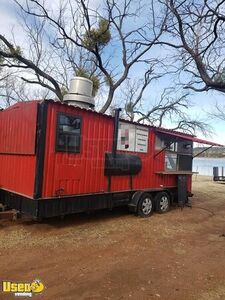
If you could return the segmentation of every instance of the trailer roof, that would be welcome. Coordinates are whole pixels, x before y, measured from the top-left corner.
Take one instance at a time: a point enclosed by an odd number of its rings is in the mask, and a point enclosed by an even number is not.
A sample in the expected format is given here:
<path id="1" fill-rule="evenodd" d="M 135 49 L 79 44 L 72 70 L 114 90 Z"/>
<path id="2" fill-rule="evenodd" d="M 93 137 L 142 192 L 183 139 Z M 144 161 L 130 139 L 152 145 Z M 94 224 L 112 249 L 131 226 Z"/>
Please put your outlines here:
<path id="1" fill-rule="evenodd" d="M 202 139 L 200 139 L 195 136 L 184 134 L 180 132 L 175 131 L 162 128 L 156 128 L 156 130 L 157 132 L 171 136 L 172 136 L 183 139 L 198 143 L 205 144 L 213 146 L 219 146 L 224 147 L 222 146 L 224 145 L 220 144 L 206 140 Z"/>
<path id="2" fill-rule="evenodd" d="M 158 127 L 150 125 L 145 124 L 141 124 L 137 122 L 133 122 L 125 119 L 119 119 L 122 121 L 127 123 L 134 124 L 141 126 L 147 127 L 152 129 L 156 132 L 181 139 L 192 141 L 197 143 L 206 144 L 213 146 L 219 146 L 223 147 L 224 145 L 209 141 L 197 138 L 196 136 L 189 134 L 161 127 Z M 82 108 L 78 106 L 74 106 L 66 103 L 67 102 L 61 102 L 57 100 L 50 99 L 47 99 L 43 100 L 32 100 L 28 102 L 39 102 L 46 101 L 53 104 L 69 106 L 79 110 L 86 111 L 93 114 L 101 115 L 108 118 L 112 119 L 115 118 L 111 116 L 106 114 L 97 112 L 90 109 Z M 18 103 L 17 103 L 12 106 L 18 105 Z M 12 107 L 10 107 L 6 109 L 10 109 Z"/>

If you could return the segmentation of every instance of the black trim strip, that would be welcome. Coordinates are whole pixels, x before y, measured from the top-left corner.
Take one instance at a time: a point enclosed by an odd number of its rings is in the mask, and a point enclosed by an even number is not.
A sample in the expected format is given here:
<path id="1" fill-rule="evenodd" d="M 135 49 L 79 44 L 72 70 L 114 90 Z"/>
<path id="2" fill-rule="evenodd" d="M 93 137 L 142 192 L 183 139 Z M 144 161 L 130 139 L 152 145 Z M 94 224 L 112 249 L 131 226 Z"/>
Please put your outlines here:
<path id="1" fill-rule="evenodd" d="M 110 192 L 111 192 L 111 177 L 109 174 L 108 179 L 108 186 L 107 191 Z"/>
<path id="2" fill-rule="evenodd" d="M 45 147 L 46 139 L 47 116 L 47 114 L 48 104 L 46 100 L 38 105 L 37 125 L 36 142 L 36 171 L 35 175 L 34 192 L 34 196 L 33 194 L 34 199 L 37 199 L 42 197 L 43 176 L 44 166 Z"/>
<path id="3" fill-rule="evenodd" d="M 136 190 L 124 192 L 110 193 L 94 194 L 80 195 L 68 197 L 60 197 L 48 199 L 32 199 L 10 192 L 0 189 L 0 196 L 1 202 L 11 208 L 13 208 L 24 214 L 32 216 L 35 220 L 41 220 L 42 218 L 46 218 L 64 215 L 67 215 L 75 213 L 101 209 L 111 209 L 114 207 L 128 205 L 129 207 L 133 194 L 138 191 Z M 164 191 L 168 192 L 176 197 L 177 193 L 177 188 L 164 188 L 155 188 L 147 189 L 148 192 L 153 193 Z M 142 190 L 138 192 L 143 192 L 146 190 Z"/>
<path id="4" fill-rule="evenodd" d="M 117 149 L 118 134 L 119 126 L 119 119 L 121 108 L 117 108 L 119 109 L 115 109 L 114 125 L 113 140 L 112 149 L 112 153 L 113 157 L 116 157 Z"/>
<path id="5" fill-rule="evenodd" d="M 214 146 L 212 145 L 209 147 L 208 147 L 195 155 L 194 157 L 193 155 L 193 158 L 197 157 L 201 154 L 210 149 Z"/>
<path id="6" fill-rule="evenodd" d="M 115 194 L 111 193 L 94 195 L 96 194 L 82 195 L 66 198 L 61 197 L 57 198 L 49 199 L 32 199 L 18 195 L 14 193 L 8 192 L 0 189 L 0 194 L 1 202 L 11 208 L 13 208 L 24 214 L 32 216 L 35 219 L 40 220 L 43 218 L 53 217 L 75 213 L 101 209 L 110 209 L 113 207 L 120 206 L 128 203 L 130 198 L 130 192 L 126 192 Z"/>

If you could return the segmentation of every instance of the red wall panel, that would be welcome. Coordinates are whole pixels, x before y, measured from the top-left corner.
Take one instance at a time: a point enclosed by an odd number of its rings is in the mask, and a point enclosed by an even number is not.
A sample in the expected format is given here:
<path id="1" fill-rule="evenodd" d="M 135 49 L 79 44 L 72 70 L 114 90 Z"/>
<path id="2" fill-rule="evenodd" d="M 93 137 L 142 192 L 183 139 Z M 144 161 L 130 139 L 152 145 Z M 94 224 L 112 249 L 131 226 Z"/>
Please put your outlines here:
<path id="1" fill-rule="evenodd" d="M 4 189 L 31 197 L 33 196 L 34 187 L 35 171 L 36 157 L 28 155 L 14 155 L 0 154 L 0 188 Z"/>
<path id="2" fill-rule="evenodd" d="M 20 102 L 0 112 L 0 153 L 15 154 L 35 154 L 36 125 L 37 119 L 37 101 L 31 101 L 29 102 Z"/>
<path id="3" fill-rule="evenodd" d="M 45 158 L 43 197 L 53 197 L 57 195 L 69 195 L 107 192 L 108 184 L 108 179 L 104 174 L 105 153 L 112 151 L 112 143 L 114 123 L 113 118 L 98 114 L 85 110 L 55 103 L 50 103 L 48 111 L 48 119 Z M 163 171 L 164 167 L 164 152 L 155 158 L 155 149 L 154 142 L 155 136 L 153 130 L 150 129 L 149 134 L 148 149 L 148 153 L 132 153 L 142 158 L 142 169 L 140 173 L 133 177 L 133 188 L 137 189 L 152 188 L 164 186 L 171 187 L 176 185 L 176 175 L 159 175 L 154 173 L 157 171 Z M 56 120 L 57 112 L 65 112 L 82 118 L 81 137 L 81 153 L 64 153 L 55 151 L 55 138 Z M 122 191 L 130 189 L 130 181 L 129 176 L 111 176 L 111 191 Z"/>
<path id="4" fill-rule="evenodd" d="M 36 128 L 37 116 L 37 101 L 32 101 L 30 102 L 20 102 L 7 109 L 0 112 L 0 188 L 8 190 L 31 197 L 33 196 L 34 187 L 35 169 L 36 160 L 35 153 Z"/>
<path id="5" fill-rule="evenodd" d="M 45 197 L 54 196 L 60 194 L 65 195 L 101 192 L 105 191 L 107 187 L 107 177 L 104 176 L 104 166 L 105 152 L 111 151 L 112 145 L 113 119 L 109 119 L 108 117 L 98 114 L 64 105 L 56 104 L 50 104 L 48 111 L 47 139 L 45 157 L 44 179 L 43 194 Z M 81 153 L 69 153 L 55 152 L 55 139 L 56 117 L 57 112 L 66 112 L 82 118 L 81 133 Z"/>

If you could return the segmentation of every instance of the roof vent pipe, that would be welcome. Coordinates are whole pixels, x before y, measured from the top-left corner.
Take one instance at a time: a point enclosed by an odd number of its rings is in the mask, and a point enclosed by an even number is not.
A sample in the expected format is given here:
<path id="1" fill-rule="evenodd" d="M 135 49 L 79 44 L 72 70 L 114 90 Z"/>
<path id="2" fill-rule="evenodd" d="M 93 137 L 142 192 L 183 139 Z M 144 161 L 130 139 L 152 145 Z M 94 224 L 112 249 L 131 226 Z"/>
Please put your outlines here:
<path id="1" fill-rule="evenodd" d="M 89 108 L 94 109 L 95 105 L 95 102 L 93 96 L 92 98 L 93 83 L 92 81 L 86 78 L 80 77 L 74 77 L 71 81 L 70 83 L 69 92 L 64 96 L 63 101 L 64 101 L 71 105 L 78 106 L 84 108 Z"/>

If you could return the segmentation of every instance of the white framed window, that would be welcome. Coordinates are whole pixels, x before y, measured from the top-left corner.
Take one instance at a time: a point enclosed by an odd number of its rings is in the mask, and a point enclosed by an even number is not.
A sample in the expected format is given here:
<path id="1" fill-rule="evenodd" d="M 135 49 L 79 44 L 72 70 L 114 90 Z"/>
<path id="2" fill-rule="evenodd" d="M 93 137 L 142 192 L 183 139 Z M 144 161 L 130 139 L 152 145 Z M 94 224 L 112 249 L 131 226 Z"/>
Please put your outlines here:
<path id="1" fill-rule="evenodd" d="M 170 152 L 166 152 L 165 155 L 165 170 L 168 171 L 176 171 L 177 169 L 177 154 L 175 153 Z"/>

